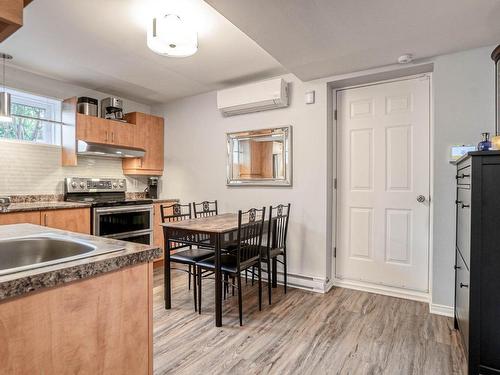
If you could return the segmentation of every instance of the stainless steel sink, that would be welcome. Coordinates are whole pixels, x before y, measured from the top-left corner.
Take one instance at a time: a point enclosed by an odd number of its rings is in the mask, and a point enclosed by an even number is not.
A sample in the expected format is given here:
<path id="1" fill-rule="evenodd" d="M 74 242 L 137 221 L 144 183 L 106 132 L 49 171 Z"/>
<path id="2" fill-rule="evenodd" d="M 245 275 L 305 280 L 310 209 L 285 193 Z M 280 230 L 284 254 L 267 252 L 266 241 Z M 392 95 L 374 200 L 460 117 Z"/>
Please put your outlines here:
<path id="1" fill-rule="evenodd" d="M 88 242 L 60 235 L 42 234 L 42 235 L 13 238 L 0 241 L 0 275 L 3 275 L 40 267 L 69 261 L 114 251 L 123 250 L 122 246 L 107 246 L 102 249 Z"/>

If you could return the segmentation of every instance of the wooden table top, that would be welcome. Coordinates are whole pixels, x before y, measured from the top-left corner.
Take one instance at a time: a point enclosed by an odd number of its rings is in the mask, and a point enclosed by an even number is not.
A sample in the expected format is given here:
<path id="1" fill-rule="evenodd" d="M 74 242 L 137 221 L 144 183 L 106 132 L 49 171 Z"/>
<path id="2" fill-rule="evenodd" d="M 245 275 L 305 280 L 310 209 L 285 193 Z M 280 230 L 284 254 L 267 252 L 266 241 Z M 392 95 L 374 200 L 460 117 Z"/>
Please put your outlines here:
<path id="1" fill-rule="evenodd" d="M 175 222 L 161 223 L 162 226 L 175 229 L 181 229 L 200 232 L 211 233 L 224 233 L 237 230 L 238 228 L 238 214 L 234 213 L 225 213 L 217 215 L 201 218 L 191 219 Z"/>

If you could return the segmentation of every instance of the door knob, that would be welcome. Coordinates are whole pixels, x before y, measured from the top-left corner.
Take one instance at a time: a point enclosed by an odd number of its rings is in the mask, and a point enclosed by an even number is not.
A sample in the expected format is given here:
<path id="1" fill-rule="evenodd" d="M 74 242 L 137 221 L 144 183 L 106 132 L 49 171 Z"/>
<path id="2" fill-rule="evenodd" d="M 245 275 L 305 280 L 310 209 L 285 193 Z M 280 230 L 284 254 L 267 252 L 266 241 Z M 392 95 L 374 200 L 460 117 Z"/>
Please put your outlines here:
<path id="1" fill-rule="evenodd" d="M 426 198 L 424 195 L 418 195 L 416 199 L 417 201 L 417 202 L 421 203 L 425 202 Z"/>

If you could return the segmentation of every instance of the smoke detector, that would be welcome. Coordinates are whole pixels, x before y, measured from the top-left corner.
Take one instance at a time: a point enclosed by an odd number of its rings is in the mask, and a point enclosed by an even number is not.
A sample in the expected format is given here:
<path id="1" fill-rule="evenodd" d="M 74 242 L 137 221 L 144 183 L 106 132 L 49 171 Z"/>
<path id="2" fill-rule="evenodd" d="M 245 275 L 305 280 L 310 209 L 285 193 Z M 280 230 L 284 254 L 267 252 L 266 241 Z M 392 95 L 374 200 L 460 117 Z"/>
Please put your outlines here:
<path id="1" fill-rule="evenodd" d="M 398 59 L 398 63 L 401 64 L 407 64 L 412 62 L 413 60 L 413 55 L 411 54 L 402 54 Z"/>

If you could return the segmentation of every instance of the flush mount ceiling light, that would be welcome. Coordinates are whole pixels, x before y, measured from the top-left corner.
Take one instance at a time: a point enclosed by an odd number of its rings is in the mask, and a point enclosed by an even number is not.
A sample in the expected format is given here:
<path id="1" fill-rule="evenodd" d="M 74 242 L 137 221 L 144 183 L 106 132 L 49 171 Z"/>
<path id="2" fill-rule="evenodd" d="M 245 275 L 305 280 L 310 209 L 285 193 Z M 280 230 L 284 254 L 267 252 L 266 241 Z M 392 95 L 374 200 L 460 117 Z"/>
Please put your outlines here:
<path id="1" fill-rule="evenodd" d="M 147 45 L 154 52 L 164 56 L 179 57 L 185 57 L 190 56 L 196 53 L 198 48 L 198 40 L 196 31 L 191 29 L 182 21 L 180 17 L 174 14 L 167 14 L 152 19 L 149 25 L 147 35 Z"/>
<path id="2" fill-rule="evenodd" d="M 5 64 L 6 60 L 12 59 L 12 56 L 4 53 L 0 53 L 0 57 L 3 61 L 2 67 L 3 71 L 3 90 L 0 94 L 0 122 L 12 122 L 13 120 L 11 116 L 11 100 L 10 93 L 7 93 L 5 87 Z"/>

